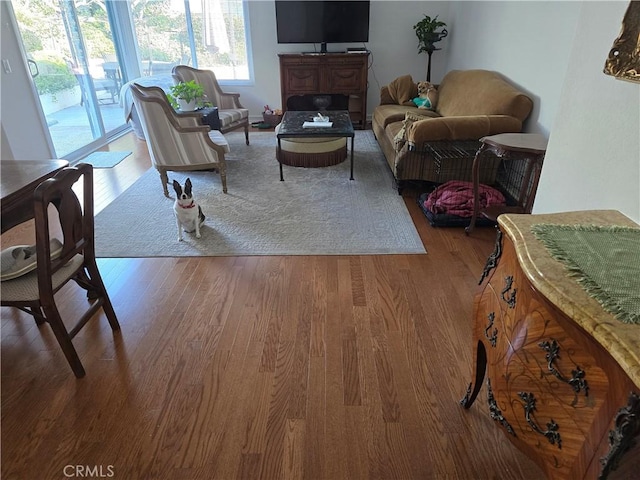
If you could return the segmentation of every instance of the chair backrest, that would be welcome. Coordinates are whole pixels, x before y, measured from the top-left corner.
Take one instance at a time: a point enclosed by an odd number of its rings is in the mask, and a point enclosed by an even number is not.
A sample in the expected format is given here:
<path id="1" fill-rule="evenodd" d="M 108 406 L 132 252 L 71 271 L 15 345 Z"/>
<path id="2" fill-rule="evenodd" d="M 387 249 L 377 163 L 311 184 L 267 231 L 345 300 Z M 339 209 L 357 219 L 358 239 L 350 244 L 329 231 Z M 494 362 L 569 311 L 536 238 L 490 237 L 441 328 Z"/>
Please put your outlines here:
<path id="1" fill-rule="evenodd" d="M 162 138 L 170 138 L 172 129 L 170 124 L 173 113 L 168 110 L 172 108 L 169 104 L 164 91 L 158 87 L 144 87 L 135 83 L 130 86 L 134 102 L 149 149 L 150 156 L 154 165 L 165 165 L 170 163 L 170 156 L 176 156 L 177 152 L 175 146 L 175 142 L 170 142 L 174 145 L 173 149 L 169 146 L 168 150 L 163 150 L 160 145 Z"/>
<path id="2" fill-rule="evenodd" d="M 186 82 L 194 80 L 202 86 L 206 95 L 208 100 L 214 105 L 222 108 L 224 105 L 221 95 L 223 91 L 218 83 L 214 73 L 210 70 L 203 70 L 194 68 L 187 65 L 176 65 L 172 71 L 172 76 L 176 82 Z"/>
<path id="3" fill-rule="evenodd" d="M 93 168 L 91 164 L 80 163 L 74 166 L 64 168 L 53 177 L 43 182 L 34 191 L 34 213 L 36 237 L 36 251 L 38 266 L 38 285 L 40 293 L 52 290 L 52 276 L 63 267 L 75 256 L 80 255 L 90 259 L 95 258 L 94 233 L 93 180 Z M 55 206 L 60 229 L 62 233 L 63 246 L 61 254 L 57 258 L 51 259 L 50 242 L 51 233 L 49 211 L 49 205 Z M 83 177 L 81 198 L 77 196 L 73 189 L 74 185 L 79 181 Z"/>
<path id="4" fill-rule="evenodd" d="M 219 155 L 224 153 L 222 147 L 214 145 L 208 135 L 209 127 L 201 124 L 193 117 L 178 118 L 178 115 L 169 103 L 165 93 L 161 88 L 153 86 L 145 87 L 133 82 L 131 89 L 136 110 L 139 115 L 152 162 L 157 167 L 176 167 L 192 165 L 200 165 L 214 163 L 219 161 Z M 192 124 L 185 126 L 188 120 Z"/>

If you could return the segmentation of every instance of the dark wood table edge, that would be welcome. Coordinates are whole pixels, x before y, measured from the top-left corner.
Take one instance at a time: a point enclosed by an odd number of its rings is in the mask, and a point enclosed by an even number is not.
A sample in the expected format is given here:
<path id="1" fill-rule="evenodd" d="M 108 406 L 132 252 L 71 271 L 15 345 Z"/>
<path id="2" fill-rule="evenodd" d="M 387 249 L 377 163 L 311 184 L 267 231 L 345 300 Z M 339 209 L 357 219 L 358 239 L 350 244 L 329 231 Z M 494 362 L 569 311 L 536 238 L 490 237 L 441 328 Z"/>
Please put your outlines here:
<path id="1" fill-rule="evenodd" d="M 50 162 L 52 168 L 43 171 L 45 172 L 25 185 L 23 185 L 6 195 L 2 191 L 1 206 L 1 234 L 12 228 L 33 218 L 33 193 L 36 187 L 45 180 L 52 177 L 58 172 L 69 165 L 69 161 L 61 159 L 53 159 L 51 160 L 3 160 L 0 164 L 0 171 L 3 181 L 7 180 L 6 175 L 2 170 L 2 164 L 6 167 L 9 163 L 16 167 L 22 163 L 28 163 L 32 164 Z"/>

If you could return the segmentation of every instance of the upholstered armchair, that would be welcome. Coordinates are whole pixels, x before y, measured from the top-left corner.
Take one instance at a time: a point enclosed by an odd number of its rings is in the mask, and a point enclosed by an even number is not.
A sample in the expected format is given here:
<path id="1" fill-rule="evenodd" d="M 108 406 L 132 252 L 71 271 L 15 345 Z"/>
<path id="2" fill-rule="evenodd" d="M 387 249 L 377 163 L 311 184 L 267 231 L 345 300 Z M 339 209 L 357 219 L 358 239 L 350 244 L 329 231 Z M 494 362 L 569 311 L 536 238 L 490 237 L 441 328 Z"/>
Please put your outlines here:
<path id="1" fill-rule="evenodd" d="M 223 192 L 227 194 L 225 153 L 229 152 L 229 145 L 219 131 L 210 131 L 209 126 L 200 125 L 198 113 L 178 114 L 170 105 L 163 90 L 158 87 L 144 87 L 134 83 L 131 88 L 136 109 L 139 115 L 153 165 L 159 172 L 165 196 L 169 197 L 167 171 L 217 170 L 220 174 Z"/>
<path id="2" fill-rule="evenodd" d="M 249 112 L 241 104 L 239 100 L 240 94 L 234 93 L 223 92 L 214 74 L 211 70 L 204 70 L 198 69 L 185 65 L 176 65 L 172 71 L 172 76 L 176 82 L 185 82 L 193 80 L 202 85 L 208 98 L 218 109 L 221 127 L 219 132 L 224 133 L 237 129 L 244 128 L 246 144 L 249 145 Z"/>

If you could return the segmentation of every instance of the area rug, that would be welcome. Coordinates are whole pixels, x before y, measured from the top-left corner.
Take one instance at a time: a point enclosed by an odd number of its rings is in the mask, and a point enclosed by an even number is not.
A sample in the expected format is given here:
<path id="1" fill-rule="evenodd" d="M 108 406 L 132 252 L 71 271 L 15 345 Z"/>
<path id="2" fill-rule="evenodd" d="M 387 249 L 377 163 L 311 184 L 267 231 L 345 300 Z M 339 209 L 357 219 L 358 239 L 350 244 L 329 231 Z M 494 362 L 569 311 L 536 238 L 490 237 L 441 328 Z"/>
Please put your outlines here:
<path id="1" fill-rule="evenodd" d="M 152 168 L 119 197 L 96 216 L 95 225 L 96 249 L 98 257 L 138 257 L 283 255 L 411 254 L 425 254 L 425 250 L 401 196 L 397 194 L 390 171 L 371 131 L 357 131 L 355 142 L 354 181 L 349 180 L 349 160 L 334 166 L 322 168 L 308 168 L 284 167 L 284 181 L 280 181 L 278 164 L 275 158 L 276 138 L 274 132 L 251 132 L 249 146 L 245 145 L 243 132 L 226 134 L 232 152 L 226 155 L 228 194 L 222 193 L 220 178 L 216 172 L 169 172 L 169 178 L 182 182 L 188 177 L 192 180 L 195 197 L 207 218 L 199 240 L 192 234 L 185 234 L 182 243 L 177 240 L 177 229 L 173 213 L 173 199 L 164 197 L 158 173 Z"/>
<path id="2" fill-rule="evenodd" d="M 111 168 L 118 164 L 133 152 L 130 151 L 98 151 L 92 153 L 80 161 L 83 163 L 88 163 L 94 166 L 94 168 Z"/>

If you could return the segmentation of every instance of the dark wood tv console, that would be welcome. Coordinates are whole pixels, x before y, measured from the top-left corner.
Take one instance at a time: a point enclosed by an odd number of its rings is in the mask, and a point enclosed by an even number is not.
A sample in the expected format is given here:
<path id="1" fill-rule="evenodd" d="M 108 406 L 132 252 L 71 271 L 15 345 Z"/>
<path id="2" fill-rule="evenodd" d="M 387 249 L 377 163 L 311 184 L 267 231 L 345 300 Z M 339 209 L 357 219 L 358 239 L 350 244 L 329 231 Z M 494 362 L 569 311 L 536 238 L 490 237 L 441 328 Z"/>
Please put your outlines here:
<path id="1" fill-rule="evenodd" d="M 345 95 L 344 105 L 331 105 L 327 110 L 348 110 L 355 128 L 364 128 L 366 124 L 366 118 L 369 51 L 359 51 L 355 53 L 279 53 L 282 107 L 283 111 L 290 109 L 312 110 L 315 108 L 294 108 L 292 104 L 296 101 L 296 97 L 312 99 L 321 95 Z"/>

